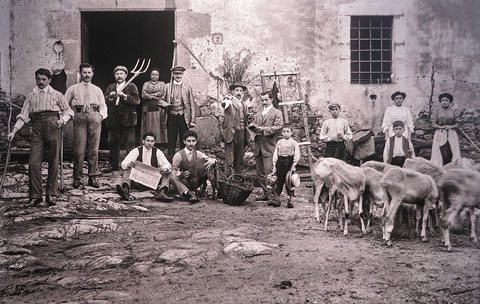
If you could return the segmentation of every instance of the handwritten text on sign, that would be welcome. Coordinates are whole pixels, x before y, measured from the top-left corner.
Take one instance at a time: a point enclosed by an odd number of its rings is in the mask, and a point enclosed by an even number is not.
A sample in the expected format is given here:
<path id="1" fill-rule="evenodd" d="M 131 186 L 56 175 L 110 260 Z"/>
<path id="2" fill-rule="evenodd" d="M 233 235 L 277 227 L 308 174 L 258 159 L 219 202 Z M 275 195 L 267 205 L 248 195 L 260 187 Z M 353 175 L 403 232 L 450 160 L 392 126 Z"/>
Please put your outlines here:
<path id="1" fill-rule="evenodd" d="M 132 168 L 130 174 L 130 179 L 136 182 L 146 186 L 153 189 L 156 189 L 162 176 L 161 175 L 158 168 L 152 167 L 137 161 L 135 161 L 135 167 Z"/>

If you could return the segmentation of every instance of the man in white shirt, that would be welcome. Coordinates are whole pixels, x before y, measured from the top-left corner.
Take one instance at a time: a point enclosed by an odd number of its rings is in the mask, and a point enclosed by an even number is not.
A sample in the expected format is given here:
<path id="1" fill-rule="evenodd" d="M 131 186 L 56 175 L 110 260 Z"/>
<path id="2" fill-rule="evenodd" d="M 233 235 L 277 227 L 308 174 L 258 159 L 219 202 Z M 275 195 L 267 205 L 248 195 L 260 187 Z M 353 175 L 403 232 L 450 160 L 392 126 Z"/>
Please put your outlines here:
<path id="1" fill-rule="evenodd" d="M 117 193 L 121 196 L 123 200 L 129 200 L 129 191 L 131 186 L 142 188 L 136 185 L 139 185 L 133 182 L 129 179 L 131 168 L 135 166 L 135 160 L 158 169 L 162 175 L 155 197 L 156 200 L 165 202 L 169 202 L 173 201 L 173 197 L 168 196 L 169 185 L 173 185 L 177 190 L 181 194 L 192 203 L 195 203 L 199 201 L 195 194 L 188 189 L 172 172 L 172 167 L 162 152 L 158 149 L 154 147 L 155 141 L 155 134 L 148 132 L 143 135 L 142 140 L 143 145 L 130 151 L 121 164 L 122 169 L 124 169 L 123 176 L 123 181 L 121 185 L 116 185 Z"/>
<path id="2" fill-rule="evenodd" d="M 339 117 L 341 109 L 340 104 L 336 103 L 331 103 L 328 108 L 332 116 L 332 118 L 325 120 L 322 125 L 320 134 L 319 139 L 327 143 L 324 153 L 324 157 L 332 157 L 346 161 L 346 151 L 345 140 L 351 140 L 353 135 L 347 120 Z"/>
<path id="3" fill-rule="evenodd" d="M 94 70 L 93 66 L 87 63 L 82 63 L 79 67 L 81 82 L 73 85 L 69 87 L 65 94 L 66 100 L 75 113 L 73 120 L 74 139 L 73 155 L 74 153 L 73 188 L 79 188 L 81 184 L 81 179 L 83 175 L 83 166 L 85 155 L 85 150 L 87 150 L 86 156 L 88 164 L 88 185 L 98 189 L 99 185 L 95 178 L 97 176 L 98 154 L 101 132 L 101 123 L 103 119 L 107 118 L 107 108 L 102 90 L 91 82 L 94 74 Z"/>

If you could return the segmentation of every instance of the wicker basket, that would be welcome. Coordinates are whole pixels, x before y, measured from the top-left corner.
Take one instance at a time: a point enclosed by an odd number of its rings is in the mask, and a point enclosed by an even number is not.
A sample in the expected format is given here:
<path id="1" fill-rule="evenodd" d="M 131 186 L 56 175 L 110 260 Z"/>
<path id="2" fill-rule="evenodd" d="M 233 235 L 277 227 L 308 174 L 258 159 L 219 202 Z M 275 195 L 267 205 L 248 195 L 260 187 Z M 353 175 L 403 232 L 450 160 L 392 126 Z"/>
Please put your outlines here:
<path id="1" fill-rule="evenodd" d="M 219 191 L 220 196 L 223 200 L 223 202 L 229 205 L 236 206 L 242 205 L 248 197 L 252 192 L 253 188 L 251 185 L 244 183 L 244 179 L 240 176 L 235 174 L 229 178 L 223 181 L 218 181 L 219 187 L 218 191 Z"/>

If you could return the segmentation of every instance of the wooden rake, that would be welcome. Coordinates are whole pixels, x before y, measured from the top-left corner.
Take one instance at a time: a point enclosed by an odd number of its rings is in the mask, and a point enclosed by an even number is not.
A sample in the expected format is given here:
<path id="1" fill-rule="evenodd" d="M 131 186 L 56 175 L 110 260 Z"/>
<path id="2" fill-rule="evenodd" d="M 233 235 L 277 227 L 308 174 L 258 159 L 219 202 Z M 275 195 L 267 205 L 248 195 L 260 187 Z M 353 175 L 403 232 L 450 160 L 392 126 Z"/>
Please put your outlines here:
<path id="1" fill-rule="evenodd" d="M 141 58 L 138 58 L 134 68 L 130 72 L 134 74 L 133 75 L 125 84 L 121 89 L 116 92 L 118 93 L 122 92 L 124 88 L 125 88 L 137 77 L 141 74 L 145 73 L 148 69 L 150 65 L 151 61 L 150 57 L 147 62 L 145 66 L 146 59 L 143 59 L 143 60 L 140 66 L 139 67 L 140 59 Z M 121 97 L 117 97 L 116 101 L 116 105 L 118 105 L 120 98 Z"/>

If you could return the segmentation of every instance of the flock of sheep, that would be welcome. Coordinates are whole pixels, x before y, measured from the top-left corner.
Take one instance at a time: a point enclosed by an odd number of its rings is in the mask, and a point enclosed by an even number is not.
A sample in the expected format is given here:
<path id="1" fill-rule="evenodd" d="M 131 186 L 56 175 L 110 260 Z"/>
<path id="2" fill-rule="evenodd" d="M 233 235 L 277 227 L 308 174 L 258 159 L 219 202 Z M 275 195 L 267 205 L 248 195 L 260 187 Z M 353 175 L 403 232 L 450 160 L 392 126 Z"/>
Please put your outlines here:
<path id="1" fill-rule="evenodd" d="M 451 227 L 459 227 L 464 213 L 469 212 L 471 223 L 471 238 L 473 242 L 477 242 L 475 230 L 475 209 L 480 207 L 480 166 L 475 164 L 471 159 L 463 158 L 457 160 L 442 167 L 438 167 L 424 158 L 418 157 L 412 159 L 407 159 L 403 168 L 375 161 L 369 161 L 358 167 L 353 166 L 334 158 L 323 158 L 318 160 L 313 167 L 315 217 L 320 223 L 319 201 L 323 202 L 323 208 L 325 212 L 325 230 L 327 229 L 328 219 L 332 206 L 337 206 L 339 215 L 339 223 L 343 230 L 344 235 L 348 235 L 348 223 L 354 204 L 358 202 L 362 233 L 366 233 L 369 228 L 374 205 L 382 208 L 382 223 L 383 239 L 391 246 L 390 236 L 394 226 L 394 219 L 401 203 L 416 205 L 416 226 L 415 231 L 420 234 L 422 241 L 427 241 L 426 229 L 430 208 L 435 210 L 436 223 L 440 223 L 442 231 L 442 241 L 450 252 L 451 248 L 449 233 Z"/>

